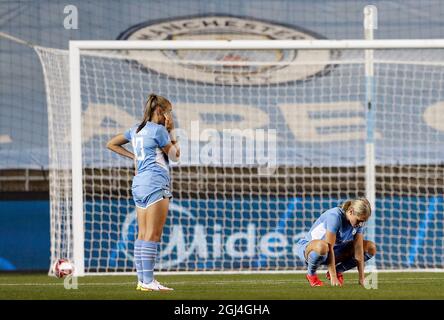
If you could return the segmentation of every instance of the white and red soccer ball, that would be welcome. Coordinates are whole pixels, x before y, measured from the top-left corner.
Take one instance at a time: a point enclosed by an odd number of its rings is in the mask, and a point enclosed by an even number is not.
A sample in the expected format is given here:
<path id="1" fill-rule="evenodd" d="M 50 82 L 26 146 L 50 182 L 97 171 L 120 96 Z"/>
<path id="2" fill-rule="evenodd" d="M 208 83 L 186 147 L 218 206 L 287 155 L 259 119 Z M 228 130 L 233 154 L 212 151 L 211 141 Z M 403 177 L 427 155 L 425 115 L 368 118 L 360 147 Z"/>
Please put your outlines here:
<path id="1" fill-rule="evenodd" d="M 64 278 L 73 274 L 74 272 L 74 265 L 67 259 L 58 259 L 55 263 L 53 267 L 53 271 L 55 276 L 58 278 Z"/>

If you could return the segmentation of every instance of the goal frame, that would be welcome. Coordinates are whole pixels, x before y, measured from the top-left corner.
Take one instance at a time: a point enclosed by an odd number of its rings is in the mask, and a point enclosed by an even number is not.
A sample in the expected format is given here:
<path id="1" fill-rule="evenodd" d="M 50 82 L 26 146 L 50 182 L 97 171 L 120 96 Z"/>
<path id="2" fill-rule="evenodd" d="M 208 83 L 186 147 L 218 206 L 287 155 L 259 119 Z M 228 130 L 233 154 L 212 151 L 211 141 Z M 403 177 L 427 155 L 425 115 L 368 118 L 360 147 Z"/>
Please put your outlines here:
<path id="1" fill-rule="evenodd" d="M 367 122 L 366 159 L 366 196 L 370 202 L 375 213 L 375 163 L 373 129 L 374 124 L 372 118 L 376 106 L 372 99 L 374 85 L 373 72 L 373 49 L 444 49 L 444 39 L 386 40 L 373 40 L 373 32 L 368 32 L 365 40 L 169 40 L 147 41 L 97 41 L 93 40 L 85 41 L 69 41 L 70 110 L 71 114 L 71 135 L 72 169 L 73 251 L 73 261 L 76 267 L 75 276 L 84 276 L 84 219 L 82 165 L 82 154 L 81 101 L 80 52 L 91 50 L 97 51 L 108 50 L 271 50 L 276 49 L 311 50 L 322 49 L 329 50 L 366 50 L 365 58 L 366 94 L 366 111 L 370 113 Z M 370 241 L 374 236 L 374 223 L 369 223 L 369 230 Z M 371 220 L 375 219 L 374 213 Z"/>

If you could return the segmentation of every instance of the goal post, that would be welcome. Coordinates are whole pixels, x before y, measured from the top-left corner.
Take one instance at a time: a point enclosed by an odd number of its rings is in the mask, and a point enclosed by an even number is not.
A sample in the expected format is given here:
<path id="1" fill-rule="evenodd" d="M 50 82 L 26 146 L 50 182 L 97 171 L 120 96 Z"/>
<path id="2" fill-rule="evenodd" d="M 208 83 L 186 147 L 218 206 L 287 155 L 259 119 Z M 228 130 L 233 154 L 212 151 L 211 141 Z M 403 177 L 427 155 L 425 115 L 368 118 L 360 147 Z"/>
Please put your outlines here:
<path id="1" fill-rule="evenodd" d="M 368 226 L 368 235 L 378 245 L 377 270 L 444 270 L 442 245 L 443 197 L 442 127 L 439 123 L 444 97 L 443 87 L 444 62 L 440 54 L 444 49 L 444 40 L 355 40 L 267 41 L 257 40 L 195 41 L 70 41 L 69 51 L 37 47 L 44 71 L 47 91 L 50 145 L 51 217 L 51 259 L 66 257 L 74 260 L 77 276 L 89 274 L 135 272 L 131 253 L 135 232 L 134 206 L 131 199 L 132 164 L 105 151 L 105 140 L 140 120 L 145 96 L 153 91 L 172 100 L 178 127 L 183 129 L 183 162 L 172 166 L 172 190 L 174 195 L 162 242 L 159 270 L 167 272 L 284 272 L 302 270 L 304 265 L 295 255 L 295 242 L 323 211 L 355 196 L 366 196 L 373 201 L 374 218 Z M 269 174 L 262 172 L 257 156 L 264 149 L 275 158 Z M 225 137 L 227 131 L 242 140 L 240 153 Z M 370 124 L 367 109 L 371 99 L 374 120 Z M 368 147 L 369 125 L 373 128 L 372 148 Z M 371 77 L 367 50 L 373 50 Z M 224 151 L 229 151 L 232 162 L 224 162 Z M 274 140 L 276 151 L 269 148 Z"/>
<path id="2" fill-rule="evenodd" d="M 376 181 L 375 154 L 374 123 L 375 107 L 376 109 L 375 96 L 374 61 L 374 53 L 373 49 L 367 49 L 365 52 L 365 66 L 366 88 L 365 98 L 366 114 L 366 154 L 365 167 L 366 175 L 365 179 L 366 183 L 366 196 L 373 210 L 373 217 L 369 220 L 367 230 L 367 239 L 375 243 L 375 221 L 377 213 L 375 209 L 376 201 Z M 364 8 L 364 36 L 365 40 L 374 40 L 374 30 L 377 29 L 377 8 L 373 5 L 369 5 Z M 367 263 L 375 270 L 376 266 L 374 258 Z"/>
<path id="3" fill-rule="evenodd" d="M 70 81 L 71 127 L 72 171 L 72 198 L 73 250 L 73 262 L 76 267 L 74 273 L 75 276 L 84 276 L 84 216 L 83 193 L 83 183 L 82 179 L 83 175 L 82 164 L 82 116 L 80 70 L 80 48 L 76 46 L 74 42 L 70 42 L 69 49 L 69 71 Z"/>

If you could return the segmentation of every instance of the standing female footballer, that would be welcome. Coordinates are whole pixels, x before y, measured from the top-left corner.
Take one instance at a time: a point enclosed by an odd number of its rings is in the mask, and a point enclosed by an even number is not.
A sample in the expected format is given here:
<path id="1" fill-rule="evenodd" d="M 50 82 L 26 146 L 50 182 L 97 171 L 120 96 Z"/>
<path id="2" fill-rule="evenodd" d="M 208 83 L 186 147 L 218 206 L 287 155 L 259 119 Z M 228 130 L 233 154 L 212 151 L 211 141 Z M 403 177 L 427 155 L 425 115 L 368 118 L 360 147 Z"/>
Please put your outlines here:
<path id="1" fill-rule="evenodd" d="M 308 270 L 306 277 L 312 287 L 322 286 L 323 282 L 317 276 L 316 271 L 320 265 L 328 265 L 328 271 L 326 276 L 330 281 L 332 286 L 342 286 L 344 281 L 343 276 L 344 272 L 357 266 L 359 274 L 359 283 L 364 286 L 364 262 L 372 258 L 376 253 L 376 247 L 374 243 L 363 239 L 363 225 L 369 218 L 371 214 L 371 207 L 369 201 L 363 198 L 352 200 L 348 200 L 339 207 L 332 208 L 324 212 L 315 222 L 306 236 L 297 242 L 297 255 L 306 263 Z"/>
<path id="2" fill-rule="evenodd" d="M 180 150 L 174 132 L 174 125 L 172 115 L 172 105 L 166 98 L 151 93 L 145 105 L 143 121 L 124 132 L 115 136 L 107 143 L 107 148 L 119 154 L 135 161 L 136 172 L 132 184 L 132 194 L 136 206 L 138 229 L 138 236 L 135 244 L 134 257 L 138 278 L 137 290 L 146 291 L 166 291 L 173 290 L 162 285 L 155 279 L 153 273 L 162 232 L 167 216 L 170 198 L 172 197 L 170 190 L 169 159 L 177 162 L 180 156 Z M 132 144 L 134 154 L 122 146 L 129 142 Z"/>

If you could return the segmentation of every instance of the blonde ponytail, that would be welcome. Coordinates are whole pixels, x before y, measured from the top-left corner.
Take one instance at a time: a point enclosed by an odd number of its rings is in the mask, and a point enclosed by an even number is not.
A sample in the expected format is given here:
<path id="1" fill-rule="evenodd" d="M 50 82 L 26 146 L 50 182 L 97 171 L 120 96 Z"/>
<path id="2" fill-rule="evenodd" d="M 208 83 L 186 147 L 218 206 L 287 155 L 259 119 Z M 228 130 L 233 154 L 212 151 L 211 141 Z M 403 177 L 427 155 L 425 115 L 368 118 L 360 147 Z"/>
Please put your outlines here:
<path id="1" fill-rule="evenodd" d="M 146 124 L 151 119 L 152 113 L 156 105 L 157 100 L 157 96 L 154 94 L 150 94 L 147 101 L 145 105 L 144 115 L 143 119 L 141 123 L 138 127 L 136 131 L 137 134 Z"/>
<path id="2" fill-rule="evenodd" d="M 164 110 L 169 106 L 171 106 L 171 103 L 165 98 L 161 96 L 154 94 L 150 94 L 147 101 L 145 105 L 144 115 L 143 120 L 136 130 L 136 133 L 143 129 L 147 122 L 151 120 L 153 112 L 157 106 L 159 106 Z"/>

